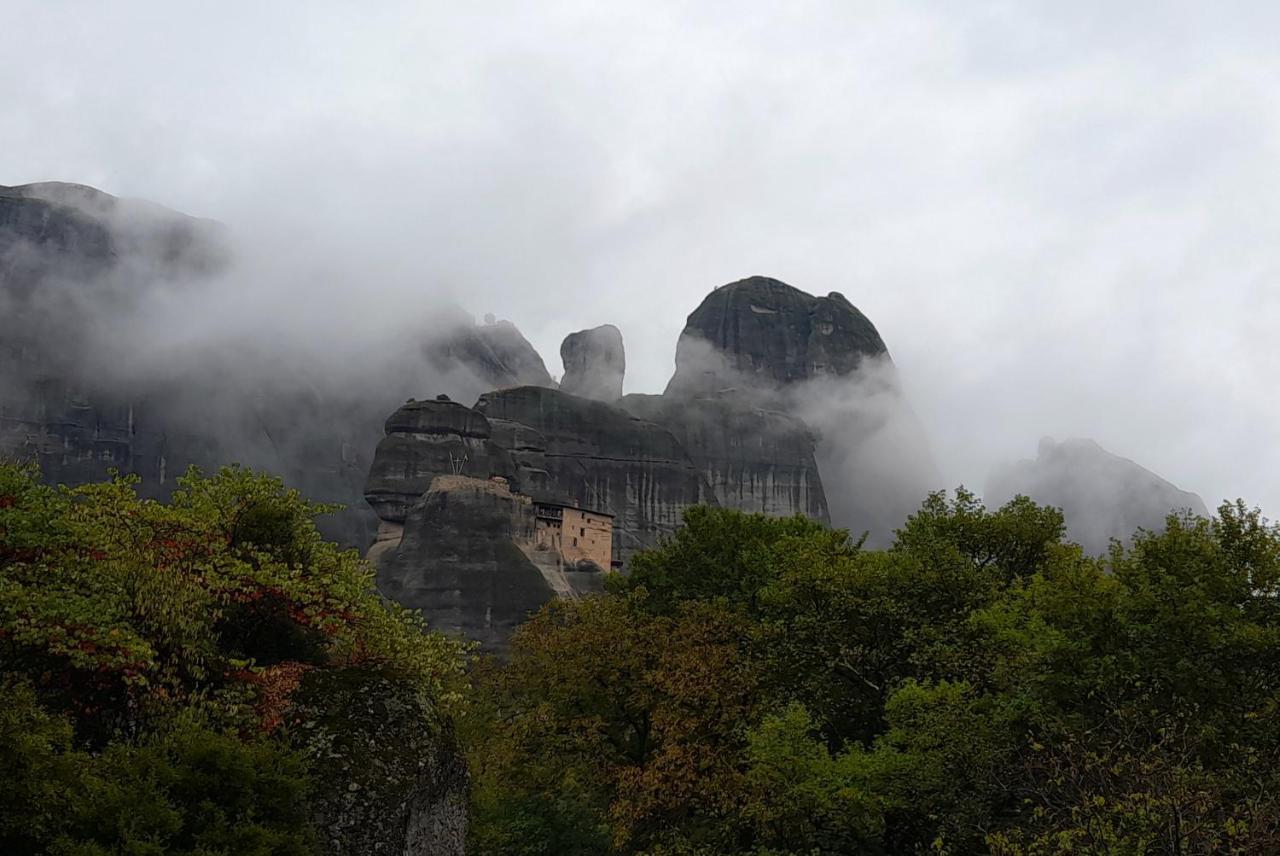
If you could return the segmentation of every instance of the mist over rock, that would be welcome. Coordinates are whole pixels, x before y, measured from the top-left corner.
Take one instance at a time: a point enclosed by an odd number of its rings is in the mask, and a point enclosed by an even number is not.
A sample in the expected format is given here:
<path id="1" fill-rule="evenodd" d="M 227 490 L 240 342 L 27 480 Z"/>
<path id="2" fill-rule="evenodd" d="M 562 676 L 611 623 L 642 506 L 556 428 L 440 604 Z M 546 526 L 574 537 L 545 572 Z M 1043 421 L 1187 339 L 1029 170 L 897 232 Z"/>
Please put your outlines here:
<path id="1" fill-rule="evenodd" d="M 506 321 L 493 321 L 490 316 L 482 326 L 460 322 L 453 324 L 447 333 L 431 340 L 423 347 L 429 363 L 440 373 L 457 372 L 460 368 L 473 374 L 478 388 L 469 395 L 460 393 L 459 397 L 472 398 L 484 391 L 524 385 L 556 386 L 541 357 L 513 323 Z"/>
<path id="2" fill-rule="evenodd" d="M 1070 439 L 1060 442 L 1045 437 L 1040 443 L 1036 460 L 1022 460 L 998 469 L 988 478 L 984 496 L 989 506 L 1001 504 L 1018 495 L 1026 495 L 1038 503 L 1061 508 L 1065 517 L 1068 536 L 1091 553 L 1105 552 L 1112 538 L 1128 543 L 1136 529 L 1163 530 L 1167 514 L 1186 509 L 1197 515 L 1209 517 L 1208 510 L 1199 495 L 1183 490 L 1137 463 L 1109 452 L 1091 439 Z"/>
<path id="3" fill-rule="evenodd" d="M 790 385 L 822 377 L 850 375 L 867 358 L 887 355 L 887 348 L 873 324 L 838 292 L 817 298 L 778 280 L 755 275 L 717 288 L 689 315 L 676 349 L 676 371 L 665 391 L 669 395 L 705 395 L 745 385 L 763 393 L 772 393 Z"/>
<path id="4" fill-rule="evenodd" d="M 373 538 L 378 519 L 364 503 L 365 485 L 388 411 L 425 387 L 468 401 L 493 388 L 528 383 L 554 385 L 540 356 L 509 321 L 480 324 L 453 306 L 432 306 L 421 322 L 362 339 L 309 340 L 284 317 L 271 337 L 261 334 L 262 318 L 228 312 L 220 293 L 236 282 L 279 275 L 277 269 L 259 269 L 231 251 L 231 234 L 225 227 L 144 201 L 121 199 L 84 185 L 52 182 L 0 188 L 0 454 L 38 461 L 47 481 L 74 484 L 103 479 L 111 468 L 140 475 L 143 495 L 165 498 L 189 464 L 209 469 L 236 462 L 276 474 L 317 501 L 345 505 L 345 510 L 320 520 L 326 536 L 363 549 Z M 405 439 L 413 432 L 397 431 L 401 466 L 412 469 L 423 444 Z"/>
<path id="5" fill-rule="evenodd" d="M 562 342 L 560 350 L 564 371 L 560 387 L 565 392 L 582 397 L 611 402 L 622 397 L 625 368 L 625 357 L 622 334 L 615 326 L 608 324 L 570 334 Z"/>
<path id="6" fill-rule="evenodd" d="M 171 454 L 175 443 L 183 443 L 181 425 L 162 426 L 156 415 L 168 408 L 164 389 L 140 390 L 116 375 L 109 360 L 95 359 L 101 329 L 145 300 L 150 291 L 175 278 L 189 281 L 207 278 L 227 261 L 222 229 L 215 224 L 139 202 L 122 200 L 85 186 L 50 182 L 0 188 L 0 454 L 38 461 L 47 480 L 73 484 L 102 478 L 109 467 L 140 474 L 148 484 L 168 482 L 187 465 Z M 190 460 L 202 459 L 206 444 L 190 441 Z"/>
<path id="7" fill-rule="evenodd" d="M 759 424 L 756 409 L 784 412 L 805 426 L 814 441 L 814 471 L 822 477 L 802 480 L 823 495 L 821 503 L 833 525 L 869 533 L 871 545 L 887 544 L 893 531 L 929 491 L 937 489 L 939 476 L 923 429 L 909 405 L 885 343 L 870 320 L 837 291 L 818 298 L 777 280 L 756 276 L 716 288 L 691 314 L 677 344 L 676 369 L 663 397 L 677 402 L 719 400 L 719 408 L 738 411 L 742 425 Z M 679 407 L 667 408 L 672 420 L 701 418 L 694 407 L 683 416 Z M 806 499 L 793 511 L 816 516 L 816 503 Z M 678 435 L 702 433 L 695 425 L 684 432 L 672 425 Z M 723 454 L 710 453 L 708 459 L 727 460 Z M 793 451 L 798 447 L 794 440 L 783 443 Z"/>

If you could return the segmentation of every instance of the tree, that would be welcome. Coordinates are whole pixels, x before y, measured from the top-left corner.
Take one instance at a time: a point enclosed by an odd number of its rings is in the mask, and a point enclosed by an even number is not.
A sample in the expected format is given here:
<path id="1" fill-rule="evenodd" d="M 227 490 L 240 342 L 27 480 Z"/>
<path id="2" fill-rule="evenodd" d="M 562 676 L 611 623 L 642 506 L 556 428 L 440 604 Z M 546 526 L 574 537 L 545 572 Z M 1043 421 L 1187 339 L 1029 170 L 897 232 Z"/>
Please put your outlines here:
<path id="1" fill-rule="evenodd" d="M 321 539 L 313 519 L 327 509 L 309 503 L 276 479 L 230 467 L 210 477 L 188 472 L 168 505 L 138 498 L 130 477 L 73 488 L 45 487 L 33 469 L 0 464 L 0 687 L 14 702 L 0 725 L 0 748 L 13 771 L 13 786 L 0 792 L 0 814 L 26 817 L 26 839 L 0 824 L 12 852 L 293 853 L 309 850 L 308 759 L 292 745 L 286 724 L 293 694 L 310 673 L 355 670 L 394 675 L 434 705 L 421 722 L 422 730 L 440 729 L 464 687 L 461 646 L 426 631 L 418 617 L 382 600 L 362 559 Z"/>

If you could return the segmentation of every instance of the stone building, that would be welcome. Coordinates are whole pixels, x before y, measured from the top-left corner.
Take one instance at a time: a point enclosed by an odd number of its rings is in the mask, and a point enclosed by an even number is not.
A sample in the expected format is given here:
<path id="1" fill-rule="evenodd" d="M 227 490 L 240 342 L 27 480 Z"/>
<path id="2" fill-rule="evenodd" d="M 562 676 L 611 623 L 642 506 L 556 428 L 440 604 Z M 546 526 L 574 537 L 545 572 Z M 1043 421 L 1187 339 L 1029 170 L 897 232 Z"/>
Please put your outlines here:
<path id="1" fill-rule="evenodd" d="M 572 566 L 584 561 L 592 562 L 602 570 L 610 570 L 612 563 L 612 539 L 614 515 L 601 511 L 579 508 L 576 503 L 560 501 L 547 497 L 534 497 L 535 521 L 535 543 L 558 554 L 564 563 Z"/>

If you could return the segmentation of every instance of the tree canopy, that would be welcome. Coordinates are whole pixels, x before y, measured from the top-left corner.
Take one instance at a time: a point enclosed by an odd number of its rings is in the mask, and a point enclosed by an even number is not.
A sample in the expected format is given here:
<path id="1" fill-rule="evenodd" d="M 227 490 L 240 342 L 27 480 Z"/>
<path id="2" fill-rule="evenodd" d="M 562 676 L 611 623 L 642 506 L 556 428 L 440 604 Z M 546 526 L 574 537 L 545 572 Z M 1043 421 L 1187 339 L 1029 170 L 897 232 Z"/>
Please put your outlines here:
<path id="1" fill-rule="evenodd" d="M 461 648 L 425 630 L 417 617 L 379 598 L 366 563 L 320 538 L 313 519 L 324 511 L 272 478 L 229 467 L 208 478 L 194 471 L 183 478 L 168 504 L 138 498 L 130 477 L 74 488 L 46 487 L 31 468 L 0 464 L 0 841 L 0 853 L 95 853 L 288 854 L 314 851 L 308 795 L 313 783 L 308 761 L 289 733 L 308 724 L 288 721 L 291 696 L 309 674 L 342 671 L 393 674 L 433 700 L 442 722 L 463 688 Z"/>
<path id="2" fill-rule="evenodd" d="M 1223 505 L 1213 521 L 1173 515 L 1162 533 L 1138 533 L 1132 545 L 1095 560 L 1064 540 L 1061 513 L 1020 498 L 993 512 L 964 490 L 929 496 L 884 551 L 872 551 L 812 522 L 696 507 L 672 539 L 638 558 L 606 596 L 552 604 L 517 632 L 510 660 L 482 671 L 470 723 L 475 791 L 472 845 L 476 853 L 1001 853 L 1263 853 L 1280 851 L 1280 612 L 1277 607 L 1280 531 L 1240 503 Z"/>

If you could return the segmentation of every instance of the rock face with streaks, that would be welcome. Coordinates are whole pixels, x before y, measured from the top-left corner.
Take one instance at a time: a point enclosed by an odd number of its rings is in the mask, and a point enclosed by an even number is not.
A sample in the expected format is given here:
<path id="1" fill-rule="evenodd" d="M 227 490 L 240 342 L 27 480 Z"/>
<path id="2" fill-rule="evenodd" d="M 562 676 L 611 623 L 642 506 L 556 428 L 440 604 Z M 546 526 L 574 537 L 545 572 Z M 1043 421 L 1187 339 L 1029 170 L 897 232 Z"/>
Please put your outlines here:
<path id="1" fill-rule="evenodd" d="M 704 455 L 691 448 L 691 455 L 705 463 L 713 481 L 727 485 L 731 503 L 752 510 L 763 507 L 760 485 L 772 500 L 773 513 L 804 513 L 868 535 L 873 546 L 887 543 L 893 531 L 939 479 L 921 427 L 902 394 L 895 367 L 875 326 L 839 292 L 816 298 L 777 280 L 756 276 L 717 288 L 691 313 L 677 346 L 676 370 L 662 398 L 681 404 L 665 406 L 668 426 L 679 436 L 704 436 L 708 412 L 724 414 L 711 422 L 759 427 L 741 431 L 742 443 L 761 442 L 770 450 L 754 450 L 765 466 L 744 459 L 746 450 L 736 447 L 732 431 L 725 442 L 707 434 Z M 805 459 L 804 436 L 812 439 L 812 463 Z M 775 451 L 777 470 L 770 472 L 767 465 Z M 802 425 L 802 431 L 788 430 L 787 424 Z"/>
<path id="2" fill-rule="evenodd" d="M 509 452 L 492 440 L 490 422 L 479 412 L 441 396 L 435 400 L 421 401 L 411 400 L 393 413 L 386 421 L 384 438 L 379 442 L 365 487 L 364 498 L 383 521 L 404 524 L 412 506 L 426 493 L 435 477 L 441 475 L 466 475 L 484 479 L 497 475 L 513 480 L 517 469 Z"/>
<path id="3" fill-rule="evenodd" d="M 684 508 L 696 504 L 718 504 L 718 500 L 673 433 L 657 423 L 635 418 L 619 408 L 554 390 L 529 386 L 483 394 L 475 408 L 487 417 L 525 426 L 541 438 L 546 491 L 576 499 L 584 507 L 614 514 L 614 561 L 624 561 L 636 551 L 655 544 L 662 535 L 673 532 L 680 524 Z"/>
<path id="4" fill-rule="evenodd" d="M 1105 552 L 1113 538 L 1127 543 L 1139 527 L 1152 531 L 1162 531 L 1169 513 L 1186 510 L 1200 516 L 1208 516 L 1208 510 L 1199 495 L 1183 490 L 1133 461 L 1112 454 L 1090 439 L 1070 439 L 1060 442 L 1043 437 L 1035 460 L 1025 460 L 999 468 L 989 476 L 984 496 L 989 505 L 1002 504 L 1017 495 L 1024 495 L 1041 504 L 1055 506 L 1063 510 L 1069 538 L 1094 554 Z"/>
<path id="5" fill-rule="evenodd" d="M 572 333 L 564 339 L 560 350 L 564 371 L 560 387 L 565 392 L 582 397 L 608 402 L 612 402 L 622 397 L 625 368 L 625 356 L 621 332 L 613 324 Z"/>
<path id="6" fill-rule="evenodd" d="M 622 399 L 619 405 L 635 416 L 664 426 L 676 437 L 718 501 L 723 506 L 776 516 L 790 516 L 798 513 L 823 522 L 830 522 L 826 497 L 815 457 L 815 441 L 811 429 L 798 419 L 783 413 L 754 406 L 748 401 L 725 398 L 682 399 L 669 396 L 631 394 Z"/>
<path id="7" fill-rule="evenodd" d="M 159 416 L 167 407 L 160 390 L 142 390 L 112 372 L 109 361 L 87 359 L 83 350 L 93 344 L 103 318 L 113 318 L 136 307 L 153 283 L 177 278 L 201 279 L 227 264 L 225 237 L 218 224 L 189 217 L 148 203 L 121 199 L 81 185 L 47 182 L 0 189 L 0 454 L 38 461 L 47 480 L 73 484 L 103 478 L 108 468 L 138 473 L 148 488 L 169 482 L 190 462 L 204 462 L 205 445 L 187 436 L 180 426 L 165 426 Z"/>

